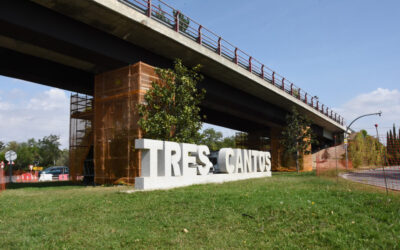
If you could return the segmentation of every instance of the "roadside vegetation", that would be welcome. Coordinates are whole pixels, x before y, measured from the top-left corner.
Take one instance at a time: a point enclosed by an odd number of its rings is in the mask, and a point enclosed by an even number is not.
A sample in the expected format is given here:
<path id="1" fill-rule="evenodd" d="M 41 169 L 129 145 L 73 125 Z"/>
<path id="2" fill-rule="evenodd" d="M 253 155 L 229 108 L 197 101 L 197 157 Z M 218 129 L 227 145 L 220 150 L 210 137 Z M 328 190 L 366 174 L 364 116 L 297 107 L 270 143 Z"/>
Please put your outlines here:
<path id="1" fill-rule="evenodd" d="M 62 166 L 68 166 L 69 158 L 69 150 L 65 149 L 61 150 L 60 147 L 59 136 L 54 135 L 50 135 L 38 140 L 34 139 L 29 139 L 25 142 L 21 142 L 11 141 L 7 143 L 0 141 L 0 161 L 4 161 L 7 165 L 7 162 L 5 159 L 5 153 L 10 150 L 17 152 L 18 157 L 13 168 L 15 170 L 29 170 L 29 165 L 33 165 L 37 166 L 46 167 L 57 165 Z"/>
<path id="2" fill-rule="evenodd" d="M 286 117 L 286 125 L 283 130 L 281 136 L 280 142 L 285 150 L 282 156 L 282 161 L 284 165 L 290 165 L 289 161 L 293 158 L 295 159 L 297 172 L 303 169 L 303 159 L 304 155 L 311 154 L 311 144 L 316 143 L 315 136 L 311 128 L 311 121 L 306 117 L 300 114 L 294 106 L 291 111 Z"/>
<path id="3" fill-rule="evenodd" d="M 71 249 L 120 248 L 263 248 L 337 248 L 346 249 L 375 248 L 394 249 L 400 247 L 400 197 L 396 192 L 386 196 L 383 190 L 340 180 L 339 186 L 335 181 L 317 177 L 312 173 L 275 173 L 272 178 L 268 178 L 227 183 L 219 185 L 201 185 L 164 191 L 123 193 L 128 187 L 95 187 L 63 186 L 45 187 L 41 184 L 37 187 L 20 186 L 16 184 L 0 194 L 0 241 L 3 249 L 28 248 L 32 249 L 67 248 Z"/>
<path id="4" fill-rule="evenodd" d="M 357 168 L 363 166 L 382 166 L 384 163 L 384 156 L 386 149 L 384 145 L 379 142 L 376 138 L 368 134 L 366 130 L 362 130 L 355 134 L 350 142 L 348 151 L 349 153 L 349 159 L 351 160 L 353 168 Z"/>
<path id="5" fill-rule="evenodd" d="M 393 129 L 387 132 L 387 138 L 386 142 L 387 148 L 387 164 L 392 166 L 399 165 L 400 163 L 400 128 L 396 134 L 396 127 L 394 123 L 393 128 Z"/>

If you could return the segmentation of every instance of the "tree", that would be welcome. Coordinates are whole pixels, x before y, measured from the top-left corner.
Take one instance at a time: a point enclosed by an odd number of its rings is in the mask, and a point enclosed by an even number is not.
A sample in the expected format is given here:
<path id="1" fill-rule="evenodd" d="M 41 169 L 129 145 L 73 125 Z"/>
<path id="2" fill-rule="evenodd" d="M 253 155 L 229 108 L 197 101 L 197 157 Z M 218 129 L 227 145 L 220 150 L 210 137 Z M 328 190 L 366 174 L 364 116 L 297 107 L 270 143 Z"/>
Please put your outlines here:
<path id="1" fill-rule="evenodd" d="M 0 161 L 5 161 L 5 146 L 6 144 L 4 142 L 0 141 Z"/>
<path id="2" fill-rule="evenodd" d="M 69 166 L 69 150 L 67 149 L 63 149 L 65 150 L 62 150 L 60 155 L 58 159 L 56 160 L 56 164 L 54 165 L 61 166 Z"/>
<path id="3" fill-rule="evenodd" d="M 68 159 L 68 150 L 61 151 L 59 148 L 60 144 L 59 141 L 59 137 L 54 135 L 49 136 L 45 137 L 41 140 L 37 141 L 33 138 L 21 143 L 14 141 L 9 142 L 6 147 L 2 150 L 0 150 L 0 161 L 6 161 L 4 155 L 6 151 L 12 150 L 16 152 L 18 156 L 15 162 L 14 169 L 24 170 L 28 170 L 29 165 L 39 164 L 44 167 L 47 167 L 51 165 L 54 165 L 55 161 L 63 164 L 59 165 L 67 165 Z"/>
<path id="4" fill-rule="evenodd" d="M 190 20 L 189 18 L 184 16 L 180 11 L 178 15 L 179 21 L 179 30 L 185 32 L 186 32 L 186 31 L 190 24 Z M 174 9 L 173 13 L 174 17 L 177 15 L 178 11 L 175 11 Z"/>
<path id="5" fill-rule="evenodd" d="M 233 136 L 229 136 L 231 137 L 227 137 L 223 138 L 221 145 L 220 149 L 221 148 L 236 148 L 235 137 Z"/>
<path id="6" fill-rule="evenodd" d="M 173 10 L 173 14 L 174 20 L 176 16 L 178 13 L 179 25 L 179 30 L 185 32 L 187 32 L 186 31 L 190 24 L 190 19 L 184 15 L 180 12 Z M 166 17 L 165 12 L 159 4 L 154 13 L 154 16 L 158 19 L 170 25 L 171 25 L 171 23 L 170 19 Z"/>
<path id="7" fill-rule="evenodd" d="M 328 160 L 330 157 L 330 155 L 327 147 L 324 151 L 324 152 L 321 157 L 321 159 L 326 160 Z"/>
<path id="8" fill-rule="evenodd" d="M 165 16 L 165 12 L 162 9 L 161 5 L 159 3 L 158 8 L 158 9 L 156 8 L 154 15 L 156 18 L 166 23 L 171 24 L 169 19 Z"/>
<path id="9" fill-rule="evenodd" d="M 384 151 L 384 146 L 375 138 L 369 135 L 366 130 L 362 130 L 357 133 L 351 141 L 348 148 L 349 156 L 352 162 L 353 168 L 357 168 L 361 166 L 382 166 L 382 155 Z"/>
<path id="10" fill-rule="evenodd" d="M 206 145 L 209 147 L 210 151 L 216 151 L 222 148 L 234 148 L 235 146 L 235 138 L 233 137 L 223 137 L 223 133 L 216 131 L 212 128 L 208 128 L 203 131 L 200 136 L 200 140 L 196 143 L 199 144 Z"/>
<path id="11" fill-rule="evenodd" d="M 311 122 L 307 117 L 300 115 L 294 106 L 291 113 L 286 116 L 286 126 L 282 132 L 282 136 L 281 143 L 284 147 L 287 153 L 292 154 L 290 155 L 296 154 L 296 169 L 299 173 L 299 156 L 305 154 L 311 154 L 310 148 L 311 144 L 314 140 L 314 136 L 311 127 Z"/>
<path id="12" fill-rule="evenodd" d="M 61 151 L 59 148 L 60 144 L 59 140 L 59 136 L 53 135 L 48 135 L 50 136 L 46 136 L 41 140 L 39 140 L 38 144 L 40 156 L 41 156 L 41 160 L 40 165 L 44 166 L 42 167 L 47 167 L 55 164 L 55 162 L 59 157 L 61 153 Z"/>
<path id="13" fill-rule="evenodd" d="M 29 165 L 33 164 L 34 162 L 39 160 L 40 158 L 39 149 L 37 145 L 37 142 L 33 139 L 28 140 L 28 142 L 20 143 L 19 142 L 16 152 L 18 156 L 17 160 L 15 162 L 15 168 L 18 169 L 23 170 L 27 170 Z"/>
<path id="14" fill-rule="evenodd" d="M 197 90 L 197 84 L 204 78 L 199 74 L 200 64 L 191 69 L 189 69 L 183 65 L 181 60 L 177 59 L 174 64 L 174 69 L 155 69 L 160 81 L 152 81 L 152 88 L 145 93 L 144 98 L 144 103 L 137 105 L 140 118 L 138 123 L 142 130 L 145 138 L 190 143 L 198 141 L 200 136 L 199 131 L 202 125 L 199 105 L 203 99 L 205 94 L 205 90 Z"/>
<path id="15" fill-rule="evenodd" d="M 390 130 L 387 134 L 387 143 L 386 141 L 387 147 L 387 163 L 390 165 L 398 165 L 400 161 L 400 128 L 397 135 L 396 130 L 395 124 L 393 124 L 393 130 Z"/>
<path id="16" fill-rule="evenodd" d="M 206 145 L 209 147 L 210 151 L 217 151 L 219 148 L 220 150 L 220 145 L 222 141 L 223 137 L 223 134 L 220 132 L 215 131 L 213 128 L 209 128 L 207 129 L 206 129 L 202 132 L 200 142 L 199 140 L 198 144 Z"/>
<path id="17" fill-rule="evenodd" d="M 7 151 L 11 150 L 15 152 L 17 151 L 19 145 L 18 142 L 14 141 L 11 141 L 7 143 L 6 150 Z"/>

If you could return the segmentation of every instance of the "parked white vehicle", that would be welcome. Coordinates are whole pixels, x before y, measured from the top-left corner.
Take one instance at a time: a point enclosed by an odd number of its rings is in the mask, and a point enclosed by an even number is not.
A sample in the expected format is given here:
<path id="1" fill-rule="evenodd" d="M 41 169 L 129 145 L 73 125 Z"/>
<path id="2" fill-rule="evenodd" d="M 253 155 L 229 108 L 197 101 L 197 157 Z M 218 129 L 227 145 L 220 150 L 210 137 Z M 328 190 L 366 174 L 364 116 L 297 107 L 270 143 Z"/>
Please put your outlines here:
<path id="1" fill-rule="evenodd" d="M 42 173 L 39 178 L 39 182 L 46 181 L 52 181 L 53 179 L 53 175 L 51 174 Z"/>

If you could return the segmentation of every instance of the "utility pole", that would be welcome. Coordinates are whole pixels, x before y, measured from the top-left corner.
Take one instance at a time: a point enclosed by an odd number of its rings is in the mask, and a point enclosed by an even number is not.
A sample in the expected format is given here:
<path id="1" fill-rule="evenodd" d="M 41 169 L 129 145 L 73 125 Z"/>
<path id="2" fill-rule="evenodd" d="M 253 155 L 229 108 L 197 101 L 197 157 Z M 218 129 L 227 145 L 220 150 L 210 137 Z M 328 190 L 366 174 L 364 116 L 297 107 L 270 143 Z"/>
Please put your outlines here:
<path id="1" fill-rule="evenodd" d="M 382 168 L 384 176 L 384 180 L 386 192 L 387 196 L 388 194 L 388 189 L 387 182 L 387 178 L 384 163 L 385 165 L 385 160 L 383 164 L 382 163 Z M 377 136 L 378 145 L 380 142 L 378 128 L 378 124 L 375 124 L 375 125 Z M 384 156 L 385 158 L 385 155 Z"/>

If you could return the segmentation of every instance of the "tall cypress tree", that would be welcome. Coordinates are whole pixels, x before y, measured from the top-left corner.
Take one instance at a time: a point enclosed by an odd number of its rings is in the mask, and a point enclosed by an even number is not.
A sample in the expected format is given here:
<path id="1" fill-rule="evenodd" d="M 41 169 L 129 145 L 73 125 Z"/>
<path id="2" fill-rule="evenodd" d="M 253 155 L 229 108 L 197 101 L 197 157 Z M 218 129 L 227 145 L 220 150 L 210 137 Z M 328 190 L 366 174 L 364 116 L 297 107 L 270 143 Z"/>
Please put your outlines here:
<path id="1" fill-rule="evenodd" d="M 400 164 L 400 128 L 398 133 L 396 133 L 396 128 L 394 123 L 393 125 L 393 129 L 388 132 L 387 135 L 387 146 L 388 160 L 388 164 L 391 165 L 396 165 Z"/>
<path id="2" fill-rule="evenodd" d="M 393 150 L 393 146 L 394 140 L 392 130 L 390 130 L 389 133 L 389 141 L 387 146 L 388 148 L 388 152 L 389 156 L 388 157 L 388 161 L 389 165 L 392 165 L 393 156 L 392 158 Z"/>

